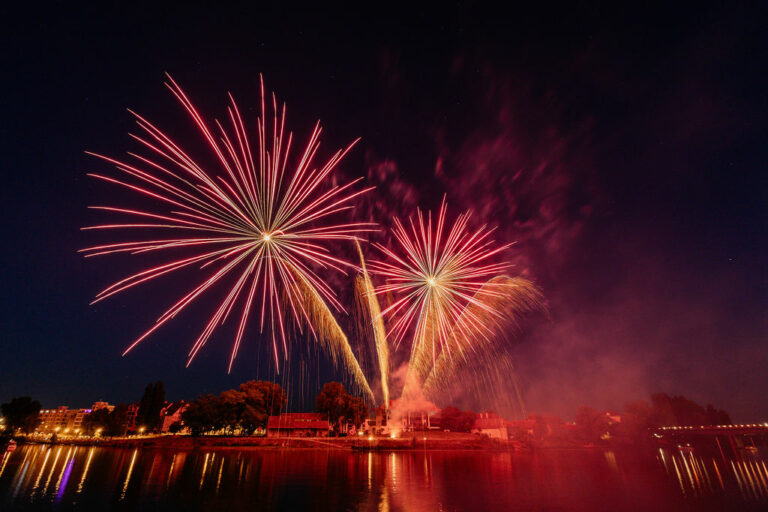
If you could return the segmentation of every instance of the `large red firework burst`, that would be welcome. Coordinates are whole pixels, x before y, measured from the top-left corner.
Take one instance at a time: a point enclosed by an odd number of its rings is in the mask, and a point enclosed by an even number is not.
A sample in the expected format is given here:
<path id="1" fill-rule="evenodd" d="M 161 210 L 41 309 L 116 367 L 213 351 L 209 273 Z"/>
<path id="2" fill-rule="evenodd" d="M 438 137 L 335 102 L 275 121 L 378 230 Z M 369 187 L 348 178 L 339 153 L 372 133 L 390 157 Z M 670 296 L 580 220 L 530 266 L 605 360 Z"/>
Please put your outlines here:
<path id="1" fill-rule="evenodd" d="M 388 337 L 398 346 L 409 333 L 413 336 L 411 364 L 427 365 L 442 351 L 450 351 L 452 343 L 462 350 L 471 345 L 472 340 L 489 332 L 488 315 L 499 315 L 487 298 L 504 292 L 495 288 L 491 280 L 510 265 L 503 263 L 495 263 L 490 259 L 511 245 L 496 245 L 490 237 L 493 230 L 485 226 L 473 231 L 468 227 L 471 212 L 461 214 L 450 229 L 446 229 L 446 205 L 444 200 L 434 222 L 430 211 L 426 216 L 417 209 L 416 221 L 410 216 L 406 227 L 398 218 L 394 220 L 393 234 L 399 247 L 392 249 L 380 244 L 373 244 L 388 257 L 389 261 L 376 260 L 370 263 L 371 272 L 384 278 L 385 282 L 376 288 L 376 295 L 392 295 L 392 303 L 381 312 L 382 316 L 389 319 Z"/>
<path id="2" fill-rule="evenodd" d="M 359 179 L 343 185 L 330 186 L 328 177 L 355 142 L 337 152 L 322 166 L 314 165 L 321 129 L 318 121 L 299 159 L 289 159 L 293 135 L 285 132 L 285 104 L 279 109 L 275 96 L 271 95 L 272 121 L 267 123 L 265 87 L 261 81 L 261 114 L 257 120 L 257 138 L 253 145 L 240 112 L 231 94 L 226 121 L 210 127 L 170 75 L 166 85 L 187 111 L 215 158 L 217 170 L 207 170 L 151 122 L 132 112 L 142 133 L 132 136 L 144 148 L 144 154 L 130 153 L 131 163 L 91 153 L 112 164 L 124 177 L 88 174 L 157 201 L 158 210 L 150 211 L 110 206 L 94 206 L 90 208 L 132 217 L 133 221 L 92 226 L 82 229 L 146 229 L 180 233 L 175 236 L 164 235 L 150 240 L 126 241 L 82 249 L 87 256 L 121 253 L 139 254 L 187 248 L 187 255 L 140 271 L 114 283 L 98 294 L 94 303 L 145 282 L 185 268 L 198 267 L 203 274 L 202 281 L 185 294 L 160 316 L 154 325 L 126 348 L 125 354 L 175 316 L 215 284 L 227 280 L 229 291 L 189 351 L 189 363 L 232 312 L 238 310 L 239 320 L 228 368 L 236 358 L 251 311 L 256 310 L 261 331 L 269 327 L 276 365 L 280 351 L 286 352 L 286 323 L 291 321 L 301 329 L 305 324 L 317 337 L 315 319 L 328 317 L 326 303 L 342 309 L 333 292 L 312 268 L 331 268 L 341 271 L 354 265 L 331 254 L 326 245 L 330 240 L 351 239 L 372 227 L 366 223 L 333 223 L 333 216 L 352 207 L 352 199 L 370 189 L 354 190 Z"/>

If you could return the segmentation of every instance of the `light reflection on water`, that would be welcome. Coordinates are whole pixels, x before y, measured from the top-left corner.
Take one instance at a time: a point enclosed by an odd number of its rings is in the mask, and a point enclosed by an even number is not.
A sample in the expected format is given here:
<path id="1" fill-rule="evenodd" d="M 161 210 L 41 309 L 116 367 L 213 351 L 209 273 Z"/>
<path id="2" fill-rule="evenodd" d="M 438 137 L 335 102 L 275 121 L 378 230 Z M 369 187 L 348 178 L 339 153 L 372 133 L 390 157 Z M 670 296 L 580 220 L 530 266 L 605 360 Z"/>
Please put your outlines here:
<path id="1" fill-rule="evenodd" d="M 684 510 L 759 509 L 768 506 L 768 466 L 757 454 L 731 459 L 700 454 L 690 450 L 659 449 L 655 455 L 619 451 L 543 450 L 532 452 L 438 451 L 369 452 L 363 453 L 328 448 L 299 450 L 210 448 L 184 451 L 165 449 L 116 449 L 91 447 L 28 445 L 0 456 L 0 510 L 72 509 L 85 510 L 123 509 L 204 510 L 280 510 L 284 509 L 405 511 L 440 510 Z"/>

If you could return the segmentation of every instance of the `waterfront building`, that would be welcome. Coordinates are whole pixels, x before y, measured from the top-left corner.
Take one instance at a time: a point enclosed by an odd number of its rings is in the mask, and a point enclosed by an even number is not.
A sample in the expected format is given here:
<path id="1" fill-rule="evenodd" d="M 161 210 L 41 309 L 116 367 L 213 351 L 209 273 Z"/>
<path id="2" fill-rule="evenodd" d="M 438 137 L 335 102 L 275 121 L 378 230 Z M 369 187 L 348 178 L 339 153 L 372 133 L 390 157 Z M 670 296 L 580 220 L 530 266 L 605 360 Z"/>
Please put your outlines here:
<path id="1" fill-rule="evenodd" d="M 80 433 L 82 422 L 86 415 L 90 413 L 92 409 L 69 409 L 68 406 L 60 406 L 55 409 L 45 409 L 40 411 L 40 422 L 35 431 L 39 433 L 54 433 L 71 434 Z"/>
<path id="2" fill-rule="evenodd" d="M 328 421 L 319 413 L 284 413 L 277 416 L 268 416 L 267 433 L 268 437 L 288 436 L 307 437 L 324 437 L 328 436 L 330 425 Z"/>
<path id="3" fill-rule="evenodd" d="M 472 432 L 486 435 L 491 438 L 505 440 L 510 439 L 508 427 L 510 423 L 496 413 L 490 412 L 479 413 L 472 428 Z"/>

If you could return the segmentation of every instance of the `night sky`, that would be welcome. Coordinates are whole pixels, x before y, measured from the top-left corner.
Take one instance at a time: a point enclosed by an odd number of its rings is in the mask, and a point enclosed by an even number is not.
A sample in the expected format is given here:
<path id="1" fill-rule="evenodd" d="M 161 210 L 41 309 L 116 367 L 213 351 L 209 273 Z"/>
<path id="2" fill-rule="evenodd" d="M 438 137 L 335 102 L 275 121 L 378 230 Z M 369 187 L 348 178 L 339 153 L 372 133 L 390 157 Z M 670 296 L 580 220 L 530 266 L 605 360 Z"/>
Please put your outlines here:
<path id="1" fill-rule="evenodd" d="M 475 221 L 497 226 L 497 240 L 518 242 L 506 254 L 519 274 L 538 282 L 549 302 L 550 317 L 535 320 L 512 346 L 528 410 L 572 417 L 579 403 L 612 409 L 661 390 L 727 409 L 735 421 L 768 420 L 768 171 L 768 86 L 765 14 L 745 7 L 600 8 L 584 2 L 568 10 L 517 8 L 507 15 L 469 3 L 453 3 L 442 11 L 387 8 L 320 11 L 140 6 L 76 7 L 69 1 L 22 10 L 6 5 L 0 8 L 2 213 L 0 344 L 0 401 L 29 394 L 48 406 L 85 407 L 102 398 L 113 403 L 137 401 L 147 381 L 163 379 L 169 399 L 194 398 L 203 391 L 218 392 L 251 378 L 277 378 L 293 390 L 292 408 L 310 407 L 319 382 L 340 377 L 321 356 L 296 354 L 294 369 L 276 377 L 254 329 L 230 376 L 226 371 L 232 334 L 220 330 L 189 369 L 184 356 L 214 303 L 203 301 L 124 358 L 120 354 L 189 284 L 189 275 L 158 281 L 90 307 L 95 293 L 145 263 L 136 257 L 83 259 L 76 251 L 99 240 L 79 228 L 105 220 L 86 208 L 88 204 L 129 204 L 130 197 L 85 175 L 109 168 L 83 151 L 90 150 L 117 157 L 136 147 L 126 134 L 135 128 L 127 107 L 159 124 L 188 148 L 200 143 L 186 116 L 162 82 L 169 71 L 208 117 L 223 116 L 229 90 L 254 115 L 259 74 L 288 106 L 288 125 L 303 140 L 318 117 L 324 124 L 322 157 L 359 136 L 363 139 L 340 167 L 344 177 L 363 176 L 378 189 L 359 208 L 387 226 L 393 215 L 408 216 L 416 207 L 435 208 L 445 194 L 453 215 L 472 207 Z"/>

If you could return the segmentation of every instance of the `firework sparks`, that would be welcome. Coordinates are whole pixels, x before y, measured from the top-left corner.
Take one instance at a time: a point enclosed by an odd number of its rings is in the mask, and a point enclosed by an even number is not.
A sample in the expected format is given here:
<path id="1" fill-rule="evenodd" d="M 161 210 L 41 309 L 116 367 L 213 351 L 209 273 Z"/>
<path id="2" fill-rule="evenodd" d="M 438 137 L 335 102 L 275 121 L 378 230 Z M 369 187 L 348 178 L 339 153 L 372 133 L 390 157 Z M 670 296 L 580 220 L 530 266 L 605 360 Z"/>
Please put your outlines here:
<path id="1" fill-rule="evenodd" d="M 510 266 L 505 263 L 492 263 L 491 259 L 512 244 L 496 245 L 490 237 L 493 230 L 484 226 L 474 232 L 468 228 L 469 212 L 460 215 L 450 229 L 446 229 L 446 205 L 444 200 L 435 220 L 429 212 L 426 216 L 417 210 L 416 220 L 410 217 L 407 226 L 395 218 L 393 233 L 400 250 L 374 244 L 388 257 L 389 261 L 371 261 L 371 272 L 385 278 L 385 283 L 374 290 L 377 295 L 390 294 L 394 296 L 393 303 L 380 313 L 389 320 L 388 336 L 397 347 L 407 336 L 412 336 L 409 370 L 403 395 L 408 395 L 408 388 L 423 382 L 438 362 L 441 377 L 447 372 L 448 362 L 457 354 L 464 357 L 482 340 L 490 340 L 494 335 L 494 326 L 505 317 L 504 307 L 514 307 L 528 289 L 510 287 L 508 282 L 500 278 L 501 273 Z"/>
<path id="2" fill-rule="evenodd" d="M 375 289 L 366 267 L 365 260 L 359 242 L 357 247 L 361 264 L 361 272 L 356 279 L 356 295 L 360 301 L 360 305 L 367 317 L 366 323 L 373 335 L 376 355 L 379 371 L 383 404 L 385 408 L 389 408 L 389 348 L 379 303 L 375 295 Z"/>
<path id="3" fill-rule="evenodd" d="M 473 314 L 484 319 L 484 325 L 493 330 L 494 336 L 481 336 L 475 339 L 472 347 L 465 347 L 456 341 L 460 351 L 460 357 L 451 357 L 448 352 L 440 352 L 425 379 L 422 388 L 426 396 L 433 397 L 451 385 L 452 378 L 463 365 L 488 370 L 499 367 L 503 360 L 502 368 L 510 369 L 507 373 L 512 374 L 512 364 L 496 352 L 497 346 L 493 341 L 507 338 L 519 331 L 520 319 L 526 314 L 536 310 L 544 310 L 544 299 L 539 289 L 531 282 L 522 278 L 510 278 L 506 276 L 497 276 L 488 281 L 475 295 L 475 303 L 468 305 L 461 315 Z M 453 337 L 459 333 L 452 333 Z"/>
<path id="4" fill-rule="evenodd" d="M 155 201 L 160 207 L 154 211 L 99 205 L 90 208 L 131 217 L 129 222 L 104 224 L 82 228 L 87 230 L 146 229 L 176 232 L 180 235 L 100 245 L 81 250 L 88 256 L 122 253 L 138 254 L 186 249 L 189 254 L 123 278 L 100 292 L 93 303 L 167 274 L 196 266 L 205 274 L 201 281 L 159 317 L 154 325 L 126 348 L 125 354 L 215 285 L 227 281 L 229 290 L 189 352 L 188 365 L 215 331 L 236 309 L 239 320 L 228 367 L 231 371 L 251 313 L 257 314 L 260 332 L 267 326 L 277 367 L 280 353 L 287 353 L 286 324 L 293 323 L 301 331 L 305 325 L 332 353 L 334 359 L 345 362 L 362 388 L 370 391 L 345 337 L 330 332 L 338 329 L 327 305 L 343 310 L 333 291 L 317 274 L 314 268 L 344 270 L 355 266 L 333 255 L 323 244 L 333 240 L 356 240 L 359 233 L 373 228 L 369 223 L 333 223 L 333 216 L 352 207 L 352 199 L 371 189 L 356 190 L 359 179 L 343 185 L 327 186 L 331 173 L 357 141 L 338 151 L 322 166 L 314 165 L 321 129 L 318 121 L 297 162 L 289 161 L 293 136 L 285 131 L 286 109 L 271 95 L 272 118 L 269 124 L 265 107 L 266 95 L 261 81 L 261 114 L 257 120 L 257 139 L 254 145 L 249 138 L 243 118 L 231 94 L 225 124 L 216 120 L 213 130 L 170 75 L 166 85 L 183 106 L 215 157 L 217 172 L 209 172 L 155 125 L 134 112 L 140 135 L 131 135 L 144 149 L 147 156 L 129 152 L 132 162 L 90 153 L 113 165 L 123 177 L 89 174 L 95 178 L 123 187 Z"/>

